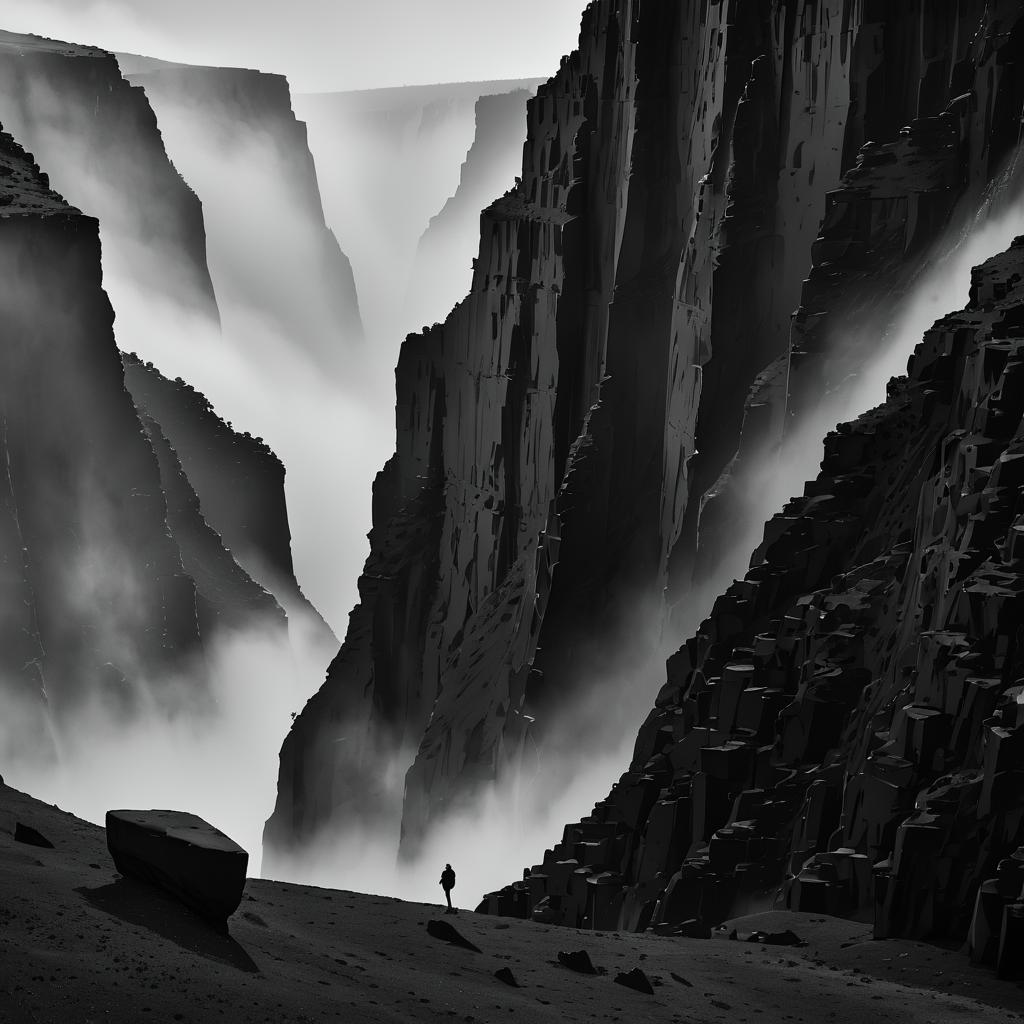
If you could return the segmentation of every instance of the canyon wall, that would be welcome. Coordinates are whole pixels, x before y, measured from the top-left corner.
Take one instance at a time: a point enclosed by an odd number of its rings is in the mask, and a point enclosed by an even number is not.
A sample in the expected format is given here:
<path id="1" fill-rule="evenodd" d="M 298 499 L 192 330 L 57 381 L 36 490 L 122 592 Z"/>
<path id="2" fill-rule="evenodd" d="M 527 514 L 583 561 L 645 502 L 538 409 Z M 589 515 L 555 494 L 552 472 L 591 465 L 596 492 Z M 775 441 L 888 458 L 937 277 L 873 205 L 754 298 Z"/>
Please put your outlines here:
<path id="1" fill-rule="evenodd" d="M 906 376 L 890 381 L 887 402 L 827 435 L 821 474 L 769 522 L 748 574 L 719 597 L 697 632 L 668 662 L 668 678 L 639 734 L 630 768 L 590 816 L 566 828 L 562 839 L 522 881 L 486 898 L 486 909 L 565 924 L 694 934 L 727 917 L 776 905 L 875 921 L 875 934 L 969 940 L 976 960 L 994 958 L 1005 907 L 1020 900 L 1024 802 L 1020 789 L 1021 600 L 1024 593 L 1021 552 L 1024 313 L 1024 236 L 975 270 L 967 307 L 938 321 L 913 353 Z"/>
<path id="2" fill-rule="evenodd" d="M 294 96 L 295 111 L 308 125 L 310 144 L 321 173 L 326 218 L 352 258 L 367 329 L 376 346 L 388 345 L 388 371 L 393 367 L 399 344 L 406 331 L 420 326 L 418 320 L 403 318 L 403 299 L 409 287 L 417 243 L 428 223 L 458 186 L 460 165 L 471 147 L 476 129 L 475 106 L 480 96 L 497 95 L 523 88 L 533 91 L 536 80 L 440 84 Z M 525 130 L 521 121 L 516 127 L 520 146 Z M 494 198 L 489 194 L 478 205 L 477 210 Z M 442 309 L 434 318 L 445 315 L 449 309 Z"/>
<path id="3" fill-rule="evenodd" d="M 315 836 L 355 828 L 382 749 L 410 761 L 401 813 L 403 853 L 413 855 L 428 832 L 453 811 L 472 808 L 485 788 L 519 776 L 519 790 L 541 803 L 616 743 L 656 690 L 663 604 L 671 606 L 670 636 L 703 611 L 704 585 L 743 571 L 751 548 L 742 541 L 771 510 L 741 508 L 745 492 L 729 481 L 770 456 L 814 402 L 800 399 L 863 366 L 930 254 L 1008 160 L 1019 133 L 1021 12 L 1015 3 L 965 0 L 937 5 L 818 2 L 629 3 L 598 0 L 584 12 L 579 47 L 530 103 L 521 180 L 483 213 L 472 289 L 443 324 L 406 339 L 397 371 L 397 451 L 376 482 L 371 548 L 348 636 L 323 688 L 300 716 L 283 747 L 277 809 L 267 828 L 268 854 L 297 852 Z M 853 343 L 837 328 L 861 309 L 866 343 Z M 526 752 L 540 767 L 529 780 L 519 772 Z"/>
<path id="4" fill-rule="evenodd" d="M 533 92 L 523 89 L 479 96 L 475 106 L 475 134 L 460 173 L 458 188 L 431 219 L 418 243 L 405 303 L 405 321 L 411 325 L 431 324 L 443 318 L 466 293 L 471 282 L 472 262 L 478 248 L 480 211 L 491 203 L 494 197 L 512 186 L 521 166 L 526 126 L 526 105 Z"/>
<path id="5" fill-rule="evenodd" d="M 250 333 L 255 358 L 261 345 L 287 344 L 292 358 L 308 357 L 331 376 L 343 375 L 364 334 L 351 266 L 325 222 L 317 174 L 307 142 L 306 126 L 294 116 L 288 81 L 282 76 L 248 69 L 192 67 L 121 54 L 117 57 L 127 79 L 144 90 L 155 111 L 171 158 L 205 203 L 208 255 L 227 335 Z M 266 339 L 252 326 L 264 319 Z"/>
<path id="6" fill-rule="evenodd" d="M 235 431 L 217 415 L 206 397 L 181 379 L 169 381 L 154 366 L 126 353 L 123 357 L 125 384 L 159 455 L 165 447 L 174 456 L 164 473 L 164 459 L 160 459 L 165 488 L 181 473 L 188 489 L 182 504 L 201 506 L 201 518 L 251 580 L 258 581 L 293 619 L 303 619 L 304 628 L 316 631 L 318 645 L 338 644 L 326 623 L 306 598 L 295 579 L 291 547 L 291 532 L 285 493 L 285 466 L 263 439 Z"/>
<path id="7" fill-rule="evenodd" d="M 137 291 L 152 309 L 162 309 L 167 300 L 216 323 L 218 312 L 206 260 L 202 205 L 167 158 L 156 119 L 143 92 L 123 79 L 115 56 L 102 50 L 0 31 L 0 118 L 10 132 L 33 152 L 50 173 L 55 187 L 86 213 L 100 219 L 104 238 L 104 281 L 113 295 L 123 290 Z M 125 336 L 148 329 L 145 314 L 129 323 L 127 310 L 119 314 L 118 334 Z"/>
<path id="8" fill-rule="evenodd" d="M 2 409 L 3 447 L 4 620 L 3 683 L 16 721 L 22 707 L 38 710 L 35 731 L 73 721 L 75 709 L 89 700 L 109 701 L 113 712 L 130 712 L 142 696 L 140 685 L 181 671 L 200 704 L 205 688 L 195 580 L 184 570 L 180 550 L 168 530 L 167 511 L 157 460 L 127 393 L 112 330 L 113 311 L 101 286 L 98 223 L 66 204 L 8 134 L 0 135 L 0 329 L 3 335 Z M 29 748 L 40 736 L 22 732 L 21 738 Z M 177 688 L 162 695 L 172 702 L 183 697 Z"/>

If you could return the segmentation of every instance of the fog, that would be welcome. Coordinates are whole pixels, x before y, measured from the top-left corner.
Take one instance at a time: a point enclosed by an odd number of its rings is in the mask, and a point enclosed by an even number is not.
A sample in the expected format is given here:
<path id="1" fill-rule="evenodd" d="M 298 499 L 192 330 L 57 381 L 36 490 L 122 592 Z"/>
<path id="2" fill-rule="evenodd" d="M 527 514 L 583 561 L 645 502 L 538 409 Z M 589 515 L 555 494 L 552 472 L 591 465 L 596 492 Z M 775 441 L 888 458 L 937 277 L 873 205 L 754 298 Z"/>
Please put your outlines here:
<path id="1" fill-rule="evenodd" d="M 534 746 L 520 773 L 508 772 L 460 813 L 437 821 L 414 863 L 398 865 L 394 855 L 398 830 L 373 836 L 327 835 L 290 869 L 296 879 L 423 900 L 440 899 L 438 878 L 445 861 L 453 863 L 460 878 L 453 899 L 473 907 L 483 894 L 519 879 L 561 836 L 563 826 L 587 815 L 629 765 L 637 732 L 665 679 L 664 659 L 692 635 L 711 611 L 715 598 L 745 573 L 752 553 L 762 540 L 765 522 L 819 472 L 825 432 L 884 401 L 889 378 L 904 373 L 911 353 L 935 320 L 967 304 L 971 269 L 1007 246 L 1024 231 L 1024 167 L 1019 159 L 1002 175 L 974 215 L 959 214 L 892 317 L 890 309 L 881 311 L 880 339 L 863 369 L 842 383 L 824 407 L 813 411 L 788 437 L 785 459 L 769 460 L 750 488 L 741 538 L 721 560 L 708 580 L 689 594 L 671 635 L 657 636 L 652 625 L 662 621 L 659 605 L 637 610 L 633 645 L 622 649 L 604 673 L 594 673 L 586 694 L 546 729 L 542 747 Z M 400 774 L 393 765 L 389 774 L 397 780 Z"/>
<path id="2" fill-rule="evenodd" d="M 763 523 L 793 496 L 802 495 L 804 482 L 818 476 L 826 433 L 885 401 L 888 380 L 906 374 L 909 357 L 928 329 L 945 315 L 964 308 L 968 300 L 972 268 L 1006 249 L 1017 235 L 1024 234 L 1024 153 L 1018 151 L 984 196 L 976 211 L 960 208 L 945 234 L 940 238 L 906 297 L 899 300 L 894 316 L 889 308 L 880 310 L 878 320 L 862 326 L 856 335 L 837 342 L 861 346 L 867 357 L 863 367 L 840 381 L 821 403 L 790 428 L 778 459 L 769 460 L 750 486 L 746 540 L 741 550 L 752 550 L 762 541 Z"/>
<path id="3" fill-rule="evenodd" d="M 303 91 L 349 90 L 420 83 L 548 76 L 558 68 L 560 57 L 575 47 L 584 0 L 517 0 L 512 17 L 506 0 L 281 0 L 177 0 L 173 4 L 155 0 L 3 0 L 3 28 L 94 44 L 113 51 L 144 53 L 183 63 L 223 66 L 257 67 L 287 74 L 295 89 Z"/>
<path id="4" fill-rule="evenodd" d="M 211 274 L 220 304 L 221 326 L 189 300 L 180 257 L 132 222 L 108 175 L 88 173 L 87 148 L 48 123 L 58 97 L 37 94 L 30 99 L 44 143 L 36 152 L 69 200 L 101 218 L 105 284 L 115 310 L 117 344 L 196 386 L 237 429 L 263 437 L 284 461 L 297 577 L 310 598 L 340 635 L 356 596 L 356 581 L 366 555 L 372 479 L 394 448 L 393 365 L 404 332 L 418 326 L 402 308 L 418 239 L 459 183 L 460 166 L 474 137 L 472 100 L 421 104 L 378 121 L 363 109 L 340 123 L 313 109 L 319 100 L 298 98 L 296 108 L 310 118 L 310 144 L 318 164 L 327 218 L 352 260 L 368 335 L 364 341 L 344 337 L 319 284 L 306 202 L 281 183 L 277 139 L 256 125 L 228 138 L 223 122 L 205 121 L 200 110 L 166 101 L 158 111 L 168 151 L 205 204 Z M 519 772 L 506 773 L 469 805 L 436 825 L 415 863 L 397 865 L 398 817 L 381 833 L 324 835 L 287 874 L 295 879 L 424 900 L 440 896 L 437 877 L 448 860 L 460 874 L 455 901 L 472 906 L 483 893 L 519 878 L 560 837 L 562 826 L 588 813 L 629 763 L 636 732 L 664 679 L 664 658 L 691 634 L 732 579 L 741 575 L 768 519 L 817 472 L 825 430 L 885 399 L 885 381 L 904 370 L 909 354 L 933 320 L 966 301 L 970 268 L 1024 232 L 1024 202 L 1009 186 L 996 193 L 966 229 L 944 240 L 866 369 L 849 380 L 790 435 L 784 460 L 769 463 L 751 491 L 745 536 L 705 586 L 688 598 L 686 620 L 675 636 L 658 636 L 661 607 L 638 608 L 636 642 L 591 680 L 587 695 L 557 719 Z M 119 710 L 98 695 L 76 713 L 74 728 L 53 735 L 60 757 L 56 766 L 27 758 L 17 742 L 19 725 L 39 715 L 32 702 L 5 695 L 0 740 L 6 781 L 96 821 L 113 806 L 179 806 L 206 817 L 248 848 L 256 870 L 262 824 L 274 804 L 279 746 L 292 715 L 321 683 L 328 653 L 295 639 L 317 631 L 293 622 L 293 643 L 258 621 L 249 629 L 216 635 L 193 673 L 210 679 L 210 703 L 193 706 L 195 680 L 188 672 L 135 680 L 140 698 L 128 729 Z M 8 27 L 86 38 L 117 47 L 218 62 L 217 33 L 201 44 L 162 14 L 113 2 L 73 6 L 54 0 L 13 0 Z M 110 620 L 115 650 L 121 630 L 133 631 L 128 572 L 96 577 L 93 563 L 69 568 L 68 587 L 87 603 L 127 601 L 123 615 Z M 398 809 L 413 751 L 395 751 L 379 768 L 386 798 Z M 383 47 L 361 64 L 367 85 L 389 82 L 378 55 L 385 51 L 410 75 L 414 67 Z M 213 25 L 231 26 L 230 5 L 206 5 Z M 326 63 L 300 79 L 305 88 L 325 87 Z M 572 38 L 557 45 L 566 52 L 574 41 L 579 3 L 572 3 Z M 495 173 L 495 195 L 506 187 L 504 167 Z M 365 19 L 370 5 L 352 5 L 347 12 Z M 451 274 L 468 280 L 468 266 L 458 265 Z M 448 298 L 438 285 L 439 319 Z M 480 18 L 467 15 L 467 32 Z"/>
<path id="5" fill-rule="evenodd" d="M 458 188 L 432 218 L 416 244 L 415 260 L 408 272 L 407 292 L 403 309 L 404 322 L 416 326 L 443 320 L 448 311 L 467 294 L 472 280 L 472 265 L 479 249 L 481 211 L 512 187 L 521 170 L 526 131 L 527 100 L 536 93 L 531 82 L 531 88 L 481 96 L 476 103 L 476 135 L 460 171 Z"/>
<path id="6" fill-rule="evenodd" d="M 431 222 L 459 190 L 464 161 L 477 135 L 475 110 L 479 96 L 512 91 L 518 82 L 497 82 L 319 95 L 295 95 L 293 102 L 297 115 L 307 123 L 310 148 L 316 161 L 326 218 L 352 263 L 366 332 L 388 363 L 394 365 L 404 336 L 443 319 L 467 292 L 471 281 L 471 263 L 479 248 L 479 210 L 508 189 L 521 169 L 526 130 L 525 103 L 519 119 L 503 119 L 503 138 L 484 132 L 483 154 L 476 154 L 480 172 L 466 205 L 476 208 L 467 216 L 447 218 L 451 241 L 430 266 L 431 281 L 426 290 L 416 289 L 417 302 L 408 303 L 417 249 Z"/>
<path id="7" fill-rule="evenodd" d="M 98 693 L 74 709 L 74 727 L 59 730 L 55 738 L 58 760 L 5 757 L 3 779 L 10 785 L 102 825 L 107 809 L 163 807 L 187 810 L 211 821 L 249 852 L 249 874 L 259 874 L 262 824 L 272 809 L 276 790 L 277 756 L 283 723 L 302 706 L 304 682 L 320 666 L 295 652 L 274 624 L 255 622 L 249 630 L 221 633 L 205 654 L 204 665 L 151 679 L 136 675 L 131 681 L 137 701 L 131 716 Z M 0 750 L 8 754 L 20 723 L 34 720 L 35 705 L 5 687 L 0 725 Z M 207 673 L 211 681 L 210 701 L 196 706 L 195 680 L 196 673 Z"/>
<path id="8" fill-rule="evenodd" d="M 342 636 L 368 546 L 372 478 L 394 450 L 394 364 L 400 340 L 380 325 L 373 339 L 354 338 L 340 326 L 336 300 L 341 288 L 324 261 L 315 182 L 296 188 L 295 152 L 282 146 L 281 125 L 227 124 L 214 105 L 176 98 L 168 88 L 152 89 L 166 150 L 203 202 L 209 268 L 218 300 L 220 324 L 210 317 L 186 255 L 166 230 L 143 221 L 136 211 L 161 207 L 135 172 L 138 155 L 99 138 L 83 97 L 83 114 L 38 80 L 28 92 L 16 128 L 69 201 L 100 219 L 105 287 L 114 308 L 117 345 L 200 390 L 235 428 L 265 439 L 284 462 L 296 574 L 307 595 Z M 127 674 L 136 699 L 130 713 L 100 692 L 74 712 L 74 729 L 56 728 L 57 762 L 33 758 L 17 742 L 18 722 L 37 722 L 40 707 L 5 693 L 0 743 L 7 781 L 96 822 L 113 806 L 172 806 L 205 816 L 250 850 L 252 871 L 259 870 L 260 833 L 276 794 L 277 755 L 291 718 L 320 685 L 333 649 L 316 646 L 323 633 L 292 612 L 289 642 L 259 621 L 251 629 L 205 637 L 206 655 L 177 675 L 147 676 L 132 653 L 136 636 L 130 575 L 114 563 L 101 573 L 91 561 L 82 574 L 69 567 L 68 590 L 109 607 L 107 647 L 135 668 Z M 426 185 L 414 198 L 415 222 L 402 237 L 410 256 L 423 229 L 454 189 L 474 131 L 471 102 L 457 141 L 444 125 L 418 141 L 439 173 L 426 176 L 415 162 L 405 173 Z M 409 753 L 396 759 L 389 777 L 399 802 Z M 475 217 L 462 226 L 466 251 L 475 251 L 478 229 Z M 386 291 L 392 265 L 373 268 Z M 357 845 L 377 857 L 379 848 L 359 838 Z M 407 281 L 393 286 L 399 308 Z M 372 220 L 363 226 L 372 242 L 376 227 Z M 409 196 L 400 179 L 385 182 Z"/>
<path id="9" fill-rule="evenodd" d="M 221 317 L 220 332 L 191 310 L 165 302 L 158 319 L 130 280 L 106 280 L 117 315 L 115 326 L 119 346 L 153 362 L 168 377 L 180 376 L 209 397 L 216 411 L 238 429 L 263 438 L 284 462 L 295 573 L 305 593 L 341 637 L 356 596 L 356 582 L 367 552 L 372 479 L 394 448 L 394 396 L 391 367 L 355 330 L 341 305 L 355 306 L 342 275 L 331 263 L 313 181 L 302 174 L 304 155 L 282 146 L 289 124 L 262 126 L 252 121 L 224 125 L 225 111 L 211 101 L 204 105 L 178 93 L 174 82 L 158 84 L 151 98 L 169 155 L 203 202 L 208 259 Z"/>

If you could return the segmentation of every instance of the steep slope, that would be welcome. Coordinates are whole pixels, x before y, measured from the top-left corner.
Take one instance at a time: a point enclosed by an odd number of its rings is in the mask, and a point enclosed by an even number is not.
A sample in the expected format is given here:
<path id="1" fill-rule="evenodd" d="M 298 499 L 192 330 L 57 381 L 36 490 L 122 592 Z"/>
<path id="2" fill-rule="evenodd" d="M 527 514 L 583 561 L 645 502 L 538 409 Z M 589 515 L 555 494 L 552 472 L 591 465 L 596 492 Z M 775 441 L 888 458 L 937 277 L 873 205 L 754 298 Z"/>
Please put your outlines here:
<path id="1" fill-rule="evenodd" d="M 54 185 L 89 215 L 99 218 L 105 242 L 103 256 L 106 287 L 116 298 L 126 292 L 139 294 L 138 306 L 119 308 L 118 335 L 146 332 L 153 309 L 162 309 L 167 300 L 216 323 L 217 309 L 206 260 L 202 205 L 167 159 L 155 118 L 142 91 L 124 80 L 113 55 L 99 49 L 0 31 L 0 121 L 32 151 L 53 176 Z"/>
<path id="2" fill-rule="evenodd" d="M 466 1018 L 568 1024 L 631 1018 L 663 1024 L 681 1019 L 712 1021 L 755 1019 L 766 1024 L 818 1019 L 793 997 L 797 991 L 810 1009 L 828 1004 L 832 1024 L 858 1024 L 867 1017 L 881 1024 L 998 1024 L 1024 1011 L 1024 998 L 1015 982 L 987 979 L 983 987 L 955 953 L 904 941 L 870 942 L 863 926 L 823 922 L 815 915 L 786 915 L 783 922 L 810 942 L 803 948 L 786 950 L 737 942 L 700 943 L 629 934 L 571 936 L 607 974 L 587 976 L 568 970 L 556 960 L 568 937 L 557 930 L 470 914 L 454 918 L 458 930 L 480 950 L 461 948 L 430 936 L 426 924 L 444 918 L 438 905 L 248 878 L 243 899 L 224 936 L 157 889 L 117 875 L 108 853 L 104 830 L 0 784 L 0 998 L 9 1024 L 65 1024 L 101 1016 L 112 1024 L 131 1024 L 141 1017 L 161 1021 L 215 1019 L 225 1024 L 326 1018 L 384 1024 Z M 654 985 L 651 996 L 614 984 L 615 975 L 639 965 Z M 53 848 L 31 847 L 15 840 L 18 825 L 35 829 Z M 515 986 L 501 982 L 498 971 L 511 972 Z"/>
<path id="3" fill-rule="evenodd" d="M 526 123 L 526 104 L 533 92 L 519 89 L 511 92 L 480 96 L 475 105 L 476 133 L 461 170 L 458 188 L 429 223 L 418 244 L 405 305 L 405 319 L 408 324 L 431 324 L 444 317 L 466 293 L 471 282 L 471 264 L 478 248 L 480 211 L 491 203 L 494 197 L 509 189 L 521 166 Z"/>
<path id="4" fill-rule="evenodd" d="M 972 206 L 1007 158 L 1020 130 L 1022 14 L 1017 4 L 968 0 L 941 8 L 844 3 L 646 5 L 599 0 L 584 13 L 579 48 L 531 102 L 521 184 L 485 211 L 472 291 L 441 326 L 406 340 L 398 370 L 398 450 L 376 482 L 373 545 L 348 637 L 323 689 L 303 712 L 284 745 L 277 812 L 268 825 L 268 845 L 294 851 L 323 829 L 344 830 L 367 790 L 381 749 L 417 753 L 405 783 L 403 849 L 413 854 L 431 826 L 455 809 L 472 807 L 485 784 L 516 778 L 524 751 L 539 750 L 541 770 L 518 791 L 541 802 L 623 734 L 641 688 L 658 645 L 659 607 L 666 593 L 689 616 L 701 598 L 692 586 L 747 560 L 736 529 L 716 533 L 699 513 L 717 494 L 741 444 L 755 455 L 781 438 L 789 373 L 837 375 L 828 356 L 842 340 L 810 344 L 815 326 L 842 322 L 846 307 L 828 289 L 845 289 L 861 308 L 890 313 L 951 218 Z M 830 206 L 832 250 L 818 250 L 818 271 L 803 291 L 830 193 L 848 171 L 871 176 Z M 790 355 L 790 317 L 804 293 L 807 307 Z M 848 345 L 850 363 L 863 364 L 872 346 Z M 702 534 L 710 539 L 706 565 L 700 566 Z"/>
<path id="5" fill-rule="evenodd" d="M 209 258 L 227 334 L 238 335 L 250 330 L 253 347 L 288 344 L 294 357 L 304 354 L 334 376 L 343 372 L 363 334 L 351 265 L 325 223 L 316 171 L 308 146 L 305 125 L 294 117 L 288 81 L 282 76 L 246 69 L 195 67 L 171 64 L 122 54 L 117 57 L 128 80 L 143 88 L 156 113 L 172 159 L 204 201 Z"/>
<path id="6" fill-rule="evenodd" d="M 668 663 L 668 680 L 638 738 L 632 766 L 590 817 L 573 826 L 524 882 L 488 899 L 489 909 L 599 927 L 672 927 L 694 917 L 712 923 L 777 896 L 796 909 L 873 918 L 876 934 L 965 939 L 977 960 L 994 959 L 1005 907 L 1021 898 L 1024 800 L 1020 792 L 1020 629 L 1024 578 L 1021 554 L 1024 375 L 1024 242 L 1024 236 L 974 272 L 969 305 L 934 324 L 910 360 L 907 377 L 892 380 L 887 402 L 827 437 L 821 475 L 769 523 L 748 575 L 722 595 L 697 633 Z"/>
<path id="7" fill-rule="evenodd" d="M 127 713 L 141 696 L 139 685 L 188 665 L 194 699 L 201 701 L 204 691 L 195 583 L 183 568 L 180 553 L 166 526 L 167 511 L 154 452 L 143 434 L 125 384 L 111 328 L 113 313 L 101 286 L 98 223 L 65 204 L 9 135 L 3 134 L 0 152 L 0 309 L 4 493 L 4 617 L 3 680 L 7 709 L 4 734 L 29 749 L 39 738 L 15 727 L 21 707 L 30 717 L 49 715 L 60 730 L 83 700 L 105 700 Z"/>
<path id="8" fill-rule="evenodd" d="M 459 165 L 474 140 L 476 101 L 482 96 L 506 93 L 523 87 L 532 91 L 537 81 L 497 81 L 369 90 L 341 93 L 299 95 L 294 98 L 296 113 L 308 124 L 310 144 L 322 173 L 324 202 L 328 220 L 352 258 L 368 331 L 377 343 L 397 346 L 406 331 L 420 327 L 419 321 L 402 318 L 401 298 L 408 289 L 418 238 L 459 183 Z"/>
<path id="9" fill-rule="evenodd" d="M 159 453 L 161 442 L 173 450 L 175 460 L 201 508 L 201 516 L 251 578 L 260 582 L 295 620 L 303 619 L 304 626 L 321 634 L 315 642 L 327 646 L 334 638 L 329 628 L 303 594 L 295 579 L 290 542 L 291 535 L 285 492 L 285 466 L 261 438 L 237 433 L 216 414 L 206 397 L 184 382 L 167 380 L 153 365 L 127 353 L 123 357 L 126 386 Z"/>

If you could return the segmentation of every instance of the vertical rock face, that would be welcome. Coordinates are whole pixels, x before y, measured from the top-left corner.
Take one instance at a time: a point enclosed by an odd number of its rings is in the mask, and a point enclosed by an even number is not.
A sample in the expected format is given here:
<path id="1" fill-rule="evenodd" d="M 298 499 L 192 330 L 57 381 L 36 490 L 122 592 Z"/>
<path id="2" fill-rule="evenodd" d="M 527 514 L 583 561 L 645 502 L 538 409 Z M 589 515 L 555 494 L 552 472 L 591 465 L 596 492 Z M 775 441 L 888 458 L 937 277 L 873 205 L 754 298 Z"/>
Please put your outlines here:
<path id="1" fill-rule="evenodd" d="M 494 197 L 510 187 L 521 168 L 522 150 L 526 128 L 526 104 L 532 93 L 524 88 L 509 92 L 482 96 L 476 101 L 475 112 L 476 133 L 462 166 L 458 188 L 429 223 L 418 244 L 406 302 L 406 321 L 412 324 L 432 323 L 445 315 L 465 295 L 471 279 L 471 264 L 478 247 L 480 211 L 491 203 Z"/>
<path id="2" fill-rule="evenodd" d="M 128 395 L 111 329 L 112 311 L 101 286 L 98 223 L 66 204 L 8 134 L 0 137 L 0 319 L 2 365 L 0 396 L 3 451 L 3 633 L 12 641 L 3 650 L 5 685 L 43 702 L 58 719 L 72 714 L 77 702 L 94 697 L 130 709 L 136 695 L 134 684 L 189 664 L 197 697 L 203 689 L 195 581 L 183 569 L 180 553 L 166 526 L 167 513 L 157 462 Z"/>
<path id="3" fill-rule="evenodd" d="M 129 81 L 143 88 L 158 117 L 174 162 L 205 202 L 209 257 L 227 332 L 242 332 L 241 316 L 250 317 L 255 325 L 290 344 L 295 359 L 304 354 L 335 375 L 346 365 L 347 353 L 363 336 L 351 266 L 325 222 L 315 167 L 308 146 L 305 126 L 293 113 L 289 87 L 285 77 L 247 69 L 190 67 L 119 54 L 119 61 Z M 258 330 L 253 345 L 261 344 Z"/>
<path id="4" fill-rule="evenodd" d="M 990 924 L 1022 896 L 1019 862 L 1024 806 L 1019 785 L 1022 566 L 1020 546 L 1024 338 L 1024 237 L 974 271 L 968 307 L 937 322 L 911 356 L 907 377 L 892 380 L 887 402 L 827 436 L 821 475 L 769 523 L 748 575 L 721 596 L 695 636 L 668 662 L 668 680 L 640 733 L 630 769 L 588 818 L 572 826 L 523 881 L 486 898 L 486 908 L 565 924 L 678 931 L 696 918 L 711 924 L 778 899 L 794 909 L 874 919 L 876 935 L 965 938 L 970 925 L 977 960 L 995 958 Z"/>
<path id="5" fill-rule="evenodd" d="M 164 298 L 216 321 L 217 309 L 206 261 L 202 205 L 167 159 L 153 112 L 141 89 L 134 88 L 123 79 L 115 57 L 102 50 L 0 31 L 0 119 L 16 138 L 30 148 L 53 176 L 54 185 L 90 215 L 100 219 L 106 239 L 117 238 L 118 244 L 104 246 L 104 272 L 108 287 L 119 287 L 123 281 L 149 302 Z"/>
<path id="6" fill-rule="evenodd" d="M 584 13 L 579 48 L 530 103 L 522 179 L 484 213 L 471 292 L 442 325 L 406 340 L 398 370 L 398 451 L 377 481 L 372 549 L 348 637 L 323 689 L 308 706 L 283 746 L 278 806 L 267 832 L 268 845 L 288 848 L 350 820 L 380 747 L 415 750 L 403 807 L 403 848 L 412 853 L 434 820 L 474 799 L 481 786 L 514 769 L 530 737 L 543 744 L 564 712 L 591 694 L 598 676 L 631 677 L 640 647 L 653 644 L 650 609 L 667 593 L 678 604 L 727 556 L 737 493 L 729 480 L 780 441 L 792 378 L 792 416 L 803 415 L 813 390 L 868 360 L 872 346 L 849 345 L 838 326 L 848 314 L 883 330 L 882 299 L 892 308 L 958 204 L 970 206 L 1008 156 L 1019 132 L 1021 13 L 1017 4 L 966 0 L 941 7 L 846 2 L 646 4 L 597 0 Z M 581 763 L 614 732 L 601 710 L 581 727 Z M 635 828 L 650 808 L 632 808 Z"/>

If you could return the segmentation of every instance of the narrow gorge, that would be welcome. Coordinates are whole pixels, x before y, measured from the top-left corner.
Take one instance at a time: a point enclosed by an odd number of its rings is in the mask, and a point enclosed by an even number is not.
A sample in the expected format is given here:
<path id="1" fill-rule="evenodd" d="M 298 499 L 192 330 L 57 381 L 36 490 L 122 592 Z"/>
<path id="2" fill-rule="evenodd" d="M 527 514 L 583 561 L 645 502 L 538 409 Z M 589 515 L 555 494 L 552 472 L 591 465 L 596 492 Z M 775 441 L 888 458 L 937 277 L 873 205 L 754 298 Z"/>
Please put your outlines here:
<path id="1" fill-rule="evenodd" d="M 278 804 L 266 830 L 268 865 L 293 869 L 310 849 L 368 827 L 401 837 L 401 857 L 412 861 L 447 824 L 496 801 L 512 835 L 624 740 L 657 696 L 625 775 L 606 800 L 482 909 L 579 927 L 699 929 L 775 899 L 805 909 L 872 916 L 881 934 L 966 934 L 974 891 L 1024 839 L 999 773 L 1013 772 L 1014 617 L 1013 342 L 1019 246 L 977 270 L 968 306 L 932 330 L 882 407 L 827 437 L 821 476 L 765 528 L 764 523 L 816 470 L 801 447 L 890 352 L 906 307 L 981 221 L 1016 216 L 1024 19 L 1017 3 L 969 0 L 933 6 L 843 2 L 647 4 L 598 0 L 584 12 L 578 48 L 530 102 L 522 173 L 514 188 L 484 211 L 471 291 L 443 323 L 405 340 L 397 372 L 397 450 L 376 480 L 371 548 L 347 637 L 323 687 L 299 716 L 282 749 Z M 985 834 L 983 854 L 968 872 L 957 851 L 974 828 Z M 403 789 L 382 791 L 380 765 L 408 766 Z M 968 300 L 965 278 L 943 309 Z"/>

